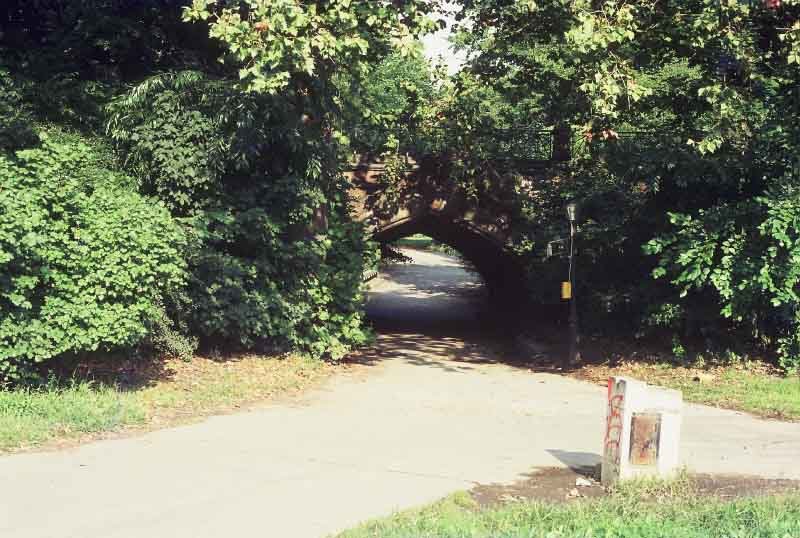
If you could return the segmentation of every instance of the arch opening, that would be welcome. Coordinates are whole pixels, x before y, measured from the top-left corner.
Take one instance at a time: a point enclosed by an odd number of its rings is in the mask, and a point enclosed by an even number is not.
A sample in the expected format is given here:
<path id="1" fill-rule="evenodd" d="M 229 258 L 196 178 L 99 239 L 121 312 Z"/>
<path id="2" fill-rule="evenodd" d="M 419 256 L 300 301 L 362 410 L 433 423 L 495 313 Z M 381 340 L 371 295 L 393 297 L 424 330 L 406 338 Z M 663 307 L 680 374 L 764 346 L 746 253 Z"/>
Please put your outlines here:
<path id="1" fill-rule="evenodd" d="M 468 223 L 453 220 L 434 214 L 401 219 L 379 227 L 372 236 L 374 240 L 384 244 L 391 244 L 403 238 L 422 234 L 457 251 L 466 263 L 441 253 L 404 249 L 402 254 L 411 256 L 412 264 L 395 264 L 382 274 L 378 289 L 371 290 L 368 314 L 375 327 L 381 330 L 446 333 L 452 334 L 482 328 L 488 329 L 500 326 L 511 329 L 508 320 L 512 319 L 527 297 L 522 269 L 503 244 L 469 227 Z"/>
<path id="2" fill-rule="evenodd" d="M 417 234 L 423 234 L 451 247 L 461 254 L 465 260 L 474 267 L 486 284 L 491 303 L 507 307 L 520 302 L 527 296 L 524 272 L 517 260 L 506 248 L 504 244 L 470 226 L 467 221 L 451 219 L 433 214 L 403 219 L 381 226 L 373 235 L 373 239 L 381 243 L 390 243 L 399 239 Z"/>

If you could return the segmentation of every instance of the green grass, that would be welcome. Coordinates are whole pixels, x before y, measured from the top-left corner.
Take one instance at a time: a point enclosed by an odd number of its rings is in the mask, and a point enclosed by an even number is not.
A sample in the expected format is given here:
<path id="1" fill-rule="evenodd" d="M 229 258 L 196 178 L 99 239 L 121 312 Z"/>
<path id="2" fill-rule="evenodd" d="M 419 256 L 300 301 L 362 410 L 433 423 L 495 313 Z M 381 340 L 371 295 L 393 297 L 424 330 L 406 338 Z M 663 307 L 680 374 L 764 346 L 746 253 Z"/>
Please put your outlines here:
<path id="1" fill-rule="evenodd" d="M 417 234 L 410 236 L 394 241 L 394 246 L 399 248 L 404 247 L 433 252 L 437 252 L 453 256 L 457 256 L 460 254 L 456 250 L 448 245 L 439 242 L 428 236 L 421 234 Z"/>
<path id="2" fill-rule="evenodd" d="M 197 357 L 190 361 L 169 360 L 163 369 L 169 373 L 136 390 L 123 390 L 108 384 L 77 381 L 59 384 L 52 382 L 38 388 L 20 388 L 0 391 L 0 452 L 22 451 L 56 441 L 64 441 L 127 428 L 151 428 L 167 426 L 222 412 L 234 410 L 244 405 L 267 400 L 275 396 L 302 390 L 322 379 L 332 368 L 323 362 L 300 357 L 274 358 L 253 355 L 219 360 Z"/>
<path id="3" fill-rule="evenodd" d="M 144 423 L 146 415 L 145 408 L 137 399 L 134 394 L 121 392 L 111 387 L 91 385 L 88 381 L 60 387 L 52 383 L 41 388 L 0 391 L 0 451 L 28 448 L 57 437 L 70 438 L 80 435 L 108 431 L 127 425 Z"/>
<path id="4" fill-rule="evenodd" d="M 396 240 L 394 243 L 397 247 L 403 247 L 414 248 L 422 250 L 430 249 L 434 243 L 434 240 L 430 237 L 420 234 L 417 234 Z"/>
<path id="5" fill-rule="evenodd" d="M 682 379 L 669 384 L 673 387 L 682 390 L 687 401 L 726 407 L 730 407 L 768 417 L 796 420 L 800 420 L 800 376 L 784 377 L 758 375 L 733 369 L 725 369 L 712 382 L 706 383 L 693 382 Z"/>
<path id="6" fill-rule="evenodd" d="M 558 505 L 535 502 L 516 502 L 489 509 L 479 509 L 468 494 L 460 493 L 424 508 L 400 513 L 388 518 L 374 521 L 340 534 L 338 538 L 418 538 L 703 538 L 800 538 L 800 497 L 769 497 L 728 502 L 697 497 L 679 487 L 677 492 L 655 492 L 637 485 L 621 490 L 604 499 L 592 501 L 581 501 Z"/>
<path id="7" fill-rule="evenodd" d="M 611 375 L 626 375 L 653 384 L 681 390 L 686 401 L 749 412 L 764 417 L 788 420 L 800 420 L 800 375 L 782 376 L 755 363 L 735 366 L 718 366 L 706 369 L 677 366 L 673 364 L 628 361 L 614 368 L 606 366 L 588 366 L 581 373 L 601 382 Z"/>

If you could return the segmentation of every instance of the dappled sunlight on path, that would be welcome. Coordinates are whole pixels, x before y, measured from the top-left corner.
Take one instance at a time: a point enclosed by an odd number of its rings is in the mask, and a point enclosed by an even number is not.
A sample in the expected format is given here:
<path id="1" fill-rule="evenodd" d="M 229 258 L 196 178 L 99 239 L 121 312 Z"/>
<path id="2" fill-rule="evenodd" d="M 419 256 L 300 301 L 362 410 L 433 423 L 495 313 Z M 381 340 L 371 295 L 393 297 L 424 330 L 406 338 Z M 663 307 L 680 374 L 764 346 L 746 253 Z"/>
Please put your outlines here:
<path id="1" fill-rule="evenodd" d="M 482 325 L 490 325 L 486 320 L 486 294 L 480 276 L 465 269 L 459 260 L 446 255 L 409 249 L 402 252 L 414 261 L 409 264 L 394 264 L 380 272 L 379 276 L 371 282 L 367 314 L 377 330 L 383 334 L 416 332 L 440 336 L 450 336 L 461 333 L 480 331 Z"/>
<path id="2" fill-rule="evenodd" d="M 355 354 L 350 360 L 371 365 L 389 359 L 401 359 L 410 363 L 460 371 L 470 370 L 470 365 L 503 363 L 518 366 L 527 366 L 527 360 L 516 348 L 513 335 L 497 322 L 490 309 L 484 284 L 478 274 L 464 267 L 461 261 L 448 255 L 405 248 L 402 253 L 412 259 L 413 263 L 392 265 L 382 271 L 371 284 L 367 312 L 369 319 L 378 333 L 376 342 L 370 347 Z"/>

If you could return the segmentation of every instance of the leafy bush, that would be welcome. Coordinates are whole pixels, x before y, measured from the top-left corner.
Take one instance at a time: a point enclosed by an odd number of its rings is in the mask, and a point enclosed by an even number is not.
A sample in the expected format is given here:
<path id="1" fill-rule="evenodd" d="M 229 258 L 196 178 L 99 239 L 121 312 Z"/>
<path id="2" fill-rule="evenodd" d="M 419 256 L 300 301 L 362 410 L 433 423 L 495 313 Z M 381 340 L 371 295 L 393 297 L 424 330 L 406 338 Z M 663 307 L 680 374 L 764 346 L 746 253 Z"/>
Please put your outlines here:
<path id="1" fill-rule="evenodd" d="M 781 366 L 788 370 L 800 369 L 800 262 L 800 199 L 798 188 L 787 178 L 784 185 L 750 201 L 737 204 L 722 204 L 693 215 L 674 213 L 670 215 L 673 230 L 647 243 L 647 252 L 660 255 L 660 263 L 653 273 L 657 277 L 670 275 L 685 296 L 692 290 L 712 289 L 716 291 L 722 315 L 740 324 L 746 324 L 755 336 L 770 340 L 778 352 Z"/>
<path id="2" fill-rule="evenodd" d="M 352 346 L 363 343 L 367 336 L 361 325 L 361 276 L 363 272 L 362 245 L 359 232 L 354 226 L 331 227 L 326 237 L 309 238 L 305 241 L 285 242 L 271 234 L 282 230 L 263 209 L 253 208 L 230 214 L 228 222 L 220 223 L 218 216 L 205 228 L 215 230 L 218 239 L 203 246 L 197 256 L 191 259 L 193 277 L 189 290 L 191 301 L 191 317 L 196 331 L 209 339 L 220 339 L 250 348 L 264 346 L 305 351 L 316 357 L 328 356 L 335 359 L 342 357 Z M 252 245 L 252 255 L 235 254 L 225 247 L 226 242 L 244 251 L 244 245 Z M 259 238 L 253 237 L 253 231 L 270 232 Z"/>
<path id="3" fill-rule="evenodd" d="M 174 75 L 164 75 L 150 79 L 138 87 L 129 96 L 124 96 L 111 104 L 112 120 L 109 130 L 118 146 L 123 149 L 126 164 L 139 180 L 142 192 L 159 197 L 173 213 L 184 215 L 201 208 L 208 202 L 224 164 L 226 144 L 212 118 L 191 106 L 194 101 L 202 98 L 201 74 L 193 72 L 184 72 Z M 147 108 L 140 107 L 143 103 L 139 98 L 146 98 Z M 120 113 L 131 114 L 123 118 Z M 207 82 L 212 90 L 214 85 Z"/>
<path id="4" fill-rule="evenodd" d="M 223 342 L 248 348 L 265 347 L 304 351 L 316 357 L 341 358 L 351 347 L 364 342 L 368 335 L 362 327 L 362 277 L 369 252 L 361 226 L 351 221 L 346 194 L 349 186 L 338 171 L 336 149 L 299 132 L 296 124 L 285 125 L 282 99 L 243 93 L 227 81 L 211 79 L 196 72 L 180 72 L 150 78 L 110 104 L 109 132 L 144 192 L 157 195 L 174 213 L 192 223 L 193 240 L 188 262 L 191 275 L 185 298 L 176 302 L 170 317 L 186 320 L 192 333 L 217 346 Z M 324 214 L 326 223 L 314 224 Z"/>
<path id="5" fill-rule="evenodd" d="M 14 380 L 25 374 L 31 366 L 68 353 L 80 353 L 135 345 L 146 337 L 148 324 L 159 316 L 159 305 L 163 295 L 183 285 L 185 280 L 184 235 L 162 205 L 120 187 L 124 179 L 106 168 L 87 144 L 67 139 L 55 140 L 45 139 L 42 147 L 18 151 L 15 155 L 0 154 L 0 364 L 0 376 Z"/>

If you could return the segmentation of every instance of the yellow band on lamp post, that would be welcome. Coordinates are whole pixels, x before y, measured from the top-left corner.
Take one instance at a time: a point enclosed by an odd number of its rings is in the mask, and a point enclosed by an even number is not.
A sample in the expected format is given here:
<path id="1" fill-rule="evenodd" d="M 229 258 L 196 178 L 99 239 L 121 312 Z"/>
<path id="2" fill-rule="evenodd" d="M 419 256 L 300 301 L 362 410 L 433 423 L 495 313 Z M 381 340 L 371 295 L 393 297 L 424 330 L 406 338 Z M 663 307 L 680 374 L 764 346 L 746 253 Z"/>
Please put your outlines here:
<path id="1" fill-rule="evenodd" d="M 562 299 L 567 300 L 572 298 L 572 286 L 570 282 L 562 282 L 561 289 L 561 293 Z"/>

